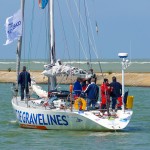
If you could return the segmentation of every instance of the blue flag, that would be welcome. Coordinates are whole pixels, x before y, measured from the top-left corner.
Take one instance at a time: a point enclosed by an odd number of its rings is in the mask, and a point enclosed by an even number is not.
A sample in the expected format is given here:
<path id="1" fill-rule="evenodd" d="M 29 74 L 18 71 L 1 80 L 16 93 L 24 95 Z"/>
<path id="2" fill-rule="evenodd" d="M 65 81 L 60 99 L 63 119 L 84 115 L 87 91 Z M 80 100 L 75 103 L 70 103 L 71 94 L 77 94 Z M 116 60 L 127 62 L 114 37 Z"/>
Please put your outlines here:
<path id="1" fill-rule="evenodd" d="M 48 0 L 41 0 L 37 1 L 39 2 L 39 7 L 42 9 L 44 9 L 46 6 L 48 2 Z"/>

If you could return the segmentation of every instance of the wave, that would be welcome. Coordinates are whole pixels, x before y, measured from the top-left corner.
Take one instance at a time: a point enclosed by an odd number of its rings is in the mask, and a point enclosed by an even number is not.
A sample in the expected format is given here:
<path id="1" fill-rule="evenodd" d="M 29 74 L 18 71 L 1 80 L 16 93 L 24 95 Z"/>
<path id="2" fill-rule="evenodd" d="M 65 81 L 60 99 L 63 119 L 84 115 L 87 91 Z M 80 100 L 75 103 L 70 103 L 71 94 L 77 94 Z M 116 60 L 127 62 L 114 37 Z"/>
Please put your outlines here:
<path id="1" fill-rule="evenodd" d="M 71 62 L 67 61 L 62 63 L 67 64 L 67 63 L 74 64 L 86 64 L 90 62 L 84 61 L 80 62 L 82 61 L 69 61 Z M 119 62 L 100 62 L 101 64 L 105 64 L 116 63 L 121 63 Z M 98 62 L 97 62 L 94 61 L 89 63 L 93 64 L 99 64 L 99 62 Z"/>
<path id="2" fill-rule="evenodd" d="M 73 64 L 87 64 L 87 62 L 85 61 L 80 62 L 78 61 L 73 61 L 69 62 L 65 61 L 67 62 L 62 62 L 66 64 L 68 63 Z M 122 62 L 117 61 L 119 62 L 115 61 L 113 62 L 109 61 L 105 62 L 102 61 L 102 62 L 99 63 L 102 64 L 111 64 L 109 63 L 114 64 L 119 64 Z M 131 64 L 150 64 L 150 62 L 136 62 L 132 61 Z M 100 64 L 98 63 L 100 62 L 94 62 L 96 61 L 92 62 L 89 63 L 93 64 Z"/>
<path id="3" fill-rule="evenodd" d="M 0 62 L 0 64 L 16 64 L 16 62 Z"/>
<path id="4" fill-rule="evenodd" d="M 133 64 L 150 64 L 150 62 L 130 62 Z"/>
<path id="5" fill-rule="evenodd" d="M 32 63 L 39 64 L 45 64 L 45 62 L 43 61 L 31 61 Z"/>
<path id="6" fill-rule="evenodd" d="M 88 62 L 84 61 L 80 62 L 82 61 L 78 62 L 80 61 L 74 61 L 68 62 L 70 61 L 66 61 L 62 63 L 67 64 L 87 64 Z M 15 64 L 17 63 L 15 61 L 13 62 L 2 61 L 4 62 L 0 62 L 0 64 L 4 65 Z M 43 61 L 32 61 L 29 63 L 36 64 L 47 64 Z M 150 62 L 136 62 L 138 61 L 134 62 L 132 60 L 131 64 L 150 64 Z M 109 62 L 100 62 L 101 65 L 102 64 L 111 64 L 109 63 L 114 64 L 120 64 L 120 62 L 113 62 L 107 61 Z M 95 64 L 95 65 L 99 64 L 99 62 L 97 62 L 93 61 L 95 62 L 90 62 L 90 64 Z M 30 62 L 21 62 L 21 64 L 27 64 Z"/>

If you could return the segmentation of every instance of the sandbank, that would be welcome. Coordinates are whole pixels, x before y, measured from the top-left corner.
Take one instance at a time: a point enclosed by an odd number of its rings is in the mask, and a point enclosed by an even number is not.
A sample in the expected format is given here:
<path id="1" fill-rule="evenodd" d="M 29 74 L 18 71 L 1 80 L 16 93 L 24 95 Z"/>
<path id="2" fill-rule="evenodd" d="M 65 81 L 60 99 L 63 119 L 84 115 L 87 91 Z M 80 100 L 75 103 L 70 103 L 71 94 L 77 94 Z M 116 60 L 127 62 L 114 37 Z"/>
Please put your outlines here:
<path id="1" fill-rule="evenodd" d="M 150 73 L 125 73 L 125 86 L 135 86 L 150 87 Z M 11 83 L 16 82 L 16 72 L 14 71 L 0 71 L 0 83 Z M 117 77 L 117 81 L 121 82 L 122 78 L 122 77 L 121 73 L 110 73 L 112 74 L 107 73 L 103 73 L 103 77 L 101 73 L 96 73 L 97 77 L 97 84 L 99 85 L 103 82 L 103 78 L 108 78 L 109 82 L 111 82 L 112 75 Z M 40 71 L 32 71 L 34 72 L 30 72 L 32 78 L 33 76 L 35 80 L 35 82 L 40 84 L 41 83 L 47 83 L 47 77 L 44 77 L 41 73 Z M 68 84 L 73 83 L 76 79 L 76 77 L 75 76 L 71 77 L 63 76 L 58 76 L 57 78 L 57 82 L 60 84 Z M 64 79 L 66 80 L 63 80 Z"/>

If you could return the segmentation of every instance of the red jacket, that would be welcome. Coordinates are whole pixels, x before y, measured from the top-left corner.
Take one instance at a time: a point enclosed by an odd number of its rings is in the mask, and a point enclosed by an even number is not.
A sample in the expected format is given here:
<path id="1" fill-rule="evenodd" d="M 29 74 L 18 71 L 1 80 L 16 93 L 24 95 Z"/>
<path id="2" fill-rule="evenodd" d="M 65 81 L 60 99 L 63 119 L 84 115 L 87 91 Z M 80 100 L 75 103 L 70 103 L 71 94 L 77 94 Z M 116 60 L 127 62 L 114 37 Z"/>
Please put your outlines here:
<path id="1" fill-rule="evenodd" d="M 106 104 L 106 100 L 108 100 L 110 103 L 110 92 L 111 92 L 109 84 L 105 83 L 103 83 L 100 88 L 101 88 L 101 104 Z"/>

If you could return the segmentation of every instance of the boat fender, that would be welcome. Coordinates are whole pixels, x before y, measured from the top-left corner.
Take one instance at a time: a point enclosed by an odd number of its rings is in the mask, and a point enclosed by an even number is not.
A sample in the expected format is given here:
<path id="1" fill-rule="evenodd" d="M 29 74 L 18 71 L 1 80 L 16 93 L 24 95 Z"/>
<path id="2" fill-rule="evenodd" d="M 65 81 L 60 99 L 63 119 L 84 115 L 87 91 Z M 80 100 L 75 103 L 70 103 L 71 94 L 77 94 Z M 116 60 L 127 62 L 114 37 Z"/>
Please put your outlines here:
<path id="1" fill-rule="evenodd" d="M 126 108 L 128 109 L 132 109 L 133 106 L 134 96 L 128 96 L 127 99 Z"/>
<path id="2" fill-rule="evenodd" d="M 70 93 L 72 93 L 73 89 L 73 85 L 71 83 L 69 87 Z"/>
<path id="3" fill-rule="evenodd" d="M 76 110 L 85 110 L 86 108 L 86 100 L 80 97 L 79 97 L 75 100 L 74 107 Z"/>

